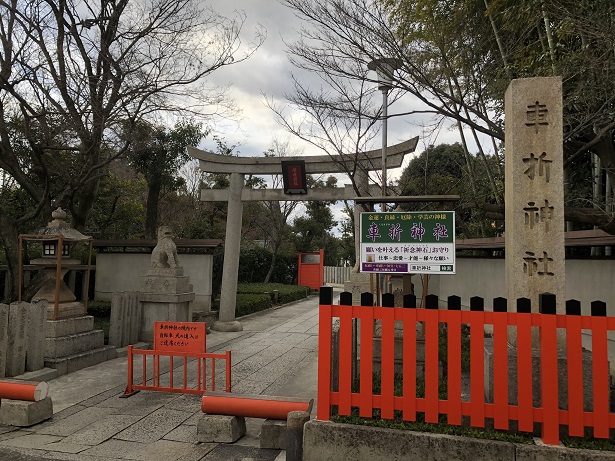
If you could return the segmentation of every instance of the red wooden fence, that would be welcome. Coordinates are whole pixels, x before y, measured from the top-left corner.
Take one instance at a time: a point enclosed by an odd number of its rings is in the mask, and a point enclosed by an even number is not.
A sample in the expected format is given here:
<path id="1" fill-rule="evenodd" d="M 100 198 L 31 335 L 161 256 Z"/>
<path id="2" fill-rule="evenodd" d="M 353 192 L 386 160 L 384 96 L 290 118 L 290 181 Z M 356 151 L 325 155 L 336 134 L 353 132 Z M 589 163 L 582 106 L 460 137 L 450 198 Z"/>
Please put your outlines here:
<path id="1" fill-rule="evenodd" d="M 371 417 L 374 409 L 380 409 L 381 418 L 392 419 L 397 409 L 405 421 L 415 421 L 418 413 L 424 413 L 426 422 L 437 423 L 440 415 L 446 415 L 448 424 L 461 425 L 463 415 L 468 417 L 471 427 L 485 427 L 485 418 L 492 418 L 495 429 L 508 430 L 510 421 L 517 421 L 519 431 L 532 432 L 534 423 L 542 423 L 542 440 L 548 444 L 559 444 L 559 425 L 568 426 L 569 436 L 583 436 L 585 427 L 592 427 L 594 438 L 609 438 L 609 428 L 615 428 L 615 414 L 609 411 L 609 372 L 607 342 L 607 331 L 615 330 L 615 318 L 606 317 L 606 303 L 593 302 L 591 316 L 580 315 L 579 301 L 567 301 L 567 315 L 555 314 L 555 296 L 550 294 L 541 295 L 540 313 L 531 313 L 529 300 L 523 299 L 517 301 L 517 312 L 506 312 L 506 299 L 494 299 L 494 311 L 484 312 L 481 298 L 471 299 L 470 311 L 460 310 L 460 298 L 450 296 L 447 310 L 439 310 L 437 296 L 428 297 L 426 309 L 373 307 L 371 302 L 362 302 L 368 306 L 332 305 L 332 288 L 321 287 L 319 329 L 318 420 L 330 420 L 332 406 L 337 406 L 338 415 L 349 415 L 355 407 L 361 417 Z M 592 333 L 592 389 L 593 411 L 584 410 L 582 338 L 582 329 Z M 394 321 L 403 323 L 403 396 L 394 396 Z M 493 403 L 485 403 L 484 331 L 486 326 L 493 327 Z M 462 401 L 461 324 L 468 324 L 470 333 L 470 401 Z M 509 326 L 516 326 L 517 405 L 509 404 L 509 376 L 507 332 Z M 532 392 L 532 327 L 540 330 L 540 345 L 541 406 L 535 408 Z M 439 399 L 438 341 L 439 325 L 447 324 L 447 399 Z M 558 390 L 558 329 L 565 332 L 565 352 L 567 360 L 567 409 L 560 408 Z M 416 352 L 417 322 L 424 322 L 425 356 L 424 383 L 425 397 L 417 397 Z M 373 344 L 375 319 L 382 321 L 381 372 L 381 394 L 373 394 Z M 360 361 L 358 389 L 352 387 L 352 359 L 353 325 L 355 319 L 359 320 Z M 338 390 L 332 391 L 332 322 L 339 318 L 339 349 Z M 414 296 L 404 299 L 404 306 L 414 307 L 416 300 Z M 392 295 L 382 303 L 392 305 Z M 342 293 L 344 300 L 350 294 Z"/>
<path id="2" fill-rule="evenodd" d="M 141 390 L 168 392 L 202 395 L 205 391 L 216 391 L 216 361 L 220 360 L 224 362 L 225 368 L 225 384 L 224 388 L 227 393 L 231 391 L 231 350 L 219 354 L 213 353 L 180 352 L 153 350 L 145 350 L 135 349 L 128 345 L 128 365 L 127 386 L 122 397 L 128 397 Z M 160 375 L 160 356 L 169 358 L 168 384 L 163 384 Z M 141 356 L 141 378 L 140 382 L 135 383 L 134 370 L 134 356 Z M 182 368 L 182 378 L 179 387 L 174 379 L 175 364 Z M 189 368 L 192 364 L 196 377 L 196 381 L 193 385 L 189 383 Z M 148 375 L 147 359 L 149 355 L 152 359 L 151 371 Z M 209 377 L 207 372 L 209 362 Z"/>

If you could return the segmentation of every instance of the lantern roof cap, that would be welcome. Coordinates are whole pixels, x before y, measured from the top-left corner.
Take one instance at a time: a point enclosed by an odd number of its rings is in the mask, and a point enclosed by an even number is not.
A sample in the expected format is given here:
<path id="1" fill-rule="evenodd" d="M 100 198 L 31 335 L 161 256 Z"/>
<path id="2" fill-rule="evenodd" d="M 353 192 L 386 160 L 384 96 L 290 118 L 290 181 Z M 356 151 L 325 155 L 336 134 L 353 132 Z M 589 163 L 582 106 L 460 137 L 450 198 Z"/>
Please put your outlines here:
<path id="1" fill-rule="evenodd" d="M 43 239 L 47 236 L 51 239 L 55 239 L 60 235 L 65 242 L 79 242 L 91 240 L 92 236 L 87 236 L 72 227 L 65 221 L 67 214 L 62 208 L 59 207 L 52 212 L 52 221 L 49 222 L 46 227 L 38 229 L 35 233 Z"/>

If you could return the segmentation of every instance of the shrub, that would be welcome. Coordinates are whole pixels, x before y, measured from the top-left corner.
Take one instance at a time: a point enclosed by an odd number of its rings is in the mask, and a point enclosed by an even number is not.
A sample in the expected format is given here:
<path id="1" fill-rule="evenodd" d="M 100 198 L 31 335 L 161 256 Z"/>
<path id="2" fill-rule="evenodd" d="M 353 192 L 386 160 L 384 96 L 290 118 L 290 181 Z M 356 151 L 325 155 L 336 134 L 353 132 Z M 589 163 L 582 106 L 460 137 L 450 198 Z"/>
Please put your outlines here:
<path id="1" fill-rule="evenodd" d="M 267 249 L 256 245 L 248 246 L 242 245 L 240 249 L 240 258 L 238 276 L 239 283 L 259 283 L 263 282 L 269 269 L 272 257 L 272 253 Z M 291 284 L 295 280 L 297 272 L 297 255 L 277 255 L 276 261 L 270 282 L 286 284 Z M 217 249 L 214 253 L 213 271 L 214 275 L 214 281 L 219 280 L 221 283 L 221 274 L 223 266 L 223 249 Z M 218 287 L 214 286 L 214 292 L 217 293 Z"/>
<path id="2" fill-rule="evenodd" d="M 236 317 L 239 317 L 271 308 L 272 304 L 271 297 L 267 294 L 242 293 L 238 293 L 236 299 L 236 306 L 235 313 Z"/>
<path id="3" fill-rule="evenodd" d="M 87 310 L 88 314 L 93 316 L 97 318 L 101 318 L 110 317 L 111 309 L 111 302 L 107 301 L 93 300 L 95 301 L 89 301 Z"/>
<path id="4" fill-rule="evenodd" d="M 309 287 L 293 285 L 285 285 L 278 283 L 271 283 L 267 284 L 261 283 L 244 283 L 238 285 L 237 292 L 240 293 L 270 293 L 274 290 L 278 290 L 279 294 L 278 303 L 283 304 L 304 298 L 309 295 L 310 291 Z"/>

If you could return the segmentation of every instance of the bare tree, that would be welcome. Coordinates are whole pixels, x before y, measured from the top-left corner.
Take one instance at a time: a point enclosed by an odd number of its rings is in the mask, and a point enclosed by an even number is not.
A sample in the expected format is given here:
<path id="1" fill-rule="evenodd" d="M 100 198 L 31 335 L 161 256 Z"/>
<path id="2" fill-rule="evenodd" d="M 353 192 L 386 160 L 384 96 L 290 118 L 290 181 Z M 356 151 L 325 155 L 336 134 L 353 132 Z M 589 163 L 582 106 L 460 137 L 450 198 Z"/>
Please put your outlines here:
<path id="1" fill-rule="evenodd" d="M 220 68 L 249 58 L 263 41 L 263 34 L 259 30 L 252 41 L 244 46 L 240 34 L 245 17 L 223 18 L 197 0 L 104 0 L 94 3 L 83 0 L 0 0 L 0 168 L 10 175 L 31 199 L 31 212 L 14 217 L 4 204 L 0 204 L 1 231 L 11 270 L 15 275 L 17 234 L 24 223 L 41 214 L 45 217 L 50 215 L 51 207 L 60 205 L 70 209 L 74 226 L 80 229 L 85 226 L 103 174 L 108 163 L 126 151 L 129 143 L 118 140 L 119 127 L 135 128 L 141 119 L 158 117 L 162 114 L 187 114 L 202 116 L 231 111 L 233 107 L 223 88 L 208 88 L 207 76 Z"/>
<path id="2" fill-rule="evenodd" d="M 376 114 L 371 105 L 339 104 L 336 98 L 349 88 L 361 89 L 367 77 L 365 70 L 372 60 L 385 57 L 395 59 L 400 66 L 393 76 L 394 91 L 407 93 L 413 96 L 414 110 L 394 115 L 430 114 L 460 125 L 474 137 L 492 188 L 493 201 L 500 201 L 501 192 L 495 173 L 500 177 L 501 167 L 498 161 L 493 172 L 486 159 L 486 149 L 477 135 L 486 135 L 495 155 L 499 154 L 497 143 L 504 141 L 503 94 L 512 78 L 559 73 L 564 77 L 565 132 L 564 136 L 565 166 L 570 166 L 581 157 L 587 158 L 593 153 L 599 156 L 612 188 L 615 183 L 615 118 L 613 114 L 614 96 L 609 82 L 615 65 L 613 57 L 613 16 L 615 9 L 612 1 L 578 2 L 567 0 L 523 1 L 524 7 L 518 9 L 516 0 L 493 2 L 422 0 L 285 0 L 286 4 L 307 24 L 301 31 L 301 40 L 289 45 L 290 60 L 301 69 L 318 74 L 327 83 L 320 92 L 306 89 L 302 83 L 296 83 L 296 93 L 290 101 L 311 109 L 307 112 L 312 119 L 325 115 L 331 120 L 339 121 L 343 110 L 350 121 L 362 116 L 375 120 Z M 584 208 L 567 212 L 581 222 L 591 222 L 608 232 L 615 233 L 615 218 L 603 210 Z M 329 129 L 326 123 L 319 123 L 324 133 Z M 346 102 L 359 100 L 346 97 Z"/>

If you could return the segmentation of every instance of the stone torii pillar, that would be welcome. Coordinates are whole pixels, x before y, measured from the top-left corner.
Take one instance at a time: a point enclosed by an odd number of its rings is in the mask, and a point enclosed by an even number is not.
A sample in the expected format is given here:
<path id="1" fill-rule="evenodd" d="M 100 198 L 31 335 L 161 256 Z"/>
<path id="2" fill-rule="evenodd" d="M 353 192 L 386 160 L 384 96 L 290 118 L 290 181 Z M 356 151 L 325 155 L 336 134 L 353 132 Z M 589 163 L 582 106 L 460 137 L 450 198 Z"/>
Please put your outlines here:
<path id="1" fill-rule="evenodd" d="M 230 174 L 230 185 L 228 191 L 228 203 L 226 229 L 226 240 L 224 248 L 224 259 L 221 292 L 221 297 L 218 322 L 215 323 L 213 327 L 217 330 L 222 331 L 242 331 L 241 324 L 235 320 L 235 308 L 238 277 L 242 221 L 243 205 L 241 194 L 244 184 L 244 175 L 240 173 L 235 172 Z"/>
<path id="2" fill-rule="evenodd" d="M 228 207 L 219 318 L 212 328 L 219 331 L 242 331 L 242 326 L 235 318 L 236 295 L 239 263 L 243 201 L 289 201 L 346 200 L 357 197 L 353 187 L 308 189 L 307 194 L 289 195 L 280 189 L 244 189 L 244 174 L 263 175 L 282 175 L 281 160 L 290 161 L 304 161 L 306 174 L 337 173 L 348 173 L 357 172 L 357 184 L 361 193 L 368 192 L 365 182 L 368 172 L 381 170 L 382 164 L 381 149 L 351 155 L 287 157 L 282 159 L 269 157 L 232 157 L 215 154 L 188 146 L 188 153 L 194 158 L 199 160 L 201 170 L 208 173 L 230 174 L 230 186 L 227 190 L 205 189 L 201 190 L 201 201 L 228 201 Z M 396 168 L 401 166 L 405 154 L 414 152 L 418 141 L 418 136 L 410 140 L 388 147 L 387 162 L 390 168 Z M 358 232 L 359 220 L 355 218 L 355 236 Z"/>

